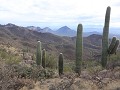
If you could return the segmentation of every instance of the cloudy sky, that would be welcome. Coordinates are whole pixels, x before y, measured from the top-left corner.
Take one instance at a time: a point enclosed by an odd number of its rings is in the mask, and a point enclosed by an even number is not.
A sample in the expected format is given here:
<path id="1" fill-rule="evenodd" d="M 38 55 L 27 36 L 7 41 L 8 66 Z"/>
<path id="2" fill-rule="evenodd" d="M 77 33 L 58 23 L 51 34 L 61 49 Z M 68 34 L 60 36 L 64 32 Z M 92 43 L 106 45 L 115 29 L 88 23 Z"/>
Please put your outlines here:
<path id="1" fill-rule="evenodd" d="M 84 27 L 89 28 L 87 27 L 91 27 L 93 28 L 98 27 L 102 28 L 104 24 L 104 19 L 107 6 L 111 6 L 111 16 L 110 27 L 120 27 L 120 0 L 0 0 L 0 24 L 14 23 L 14 24 L 22 26 L 39 26 L 42 28 L 47 26 L 53 29 L 56 29 L 62 26 L 68 26 L 73 29 L 76 29 L 78 23 L 82 23 Z"/>

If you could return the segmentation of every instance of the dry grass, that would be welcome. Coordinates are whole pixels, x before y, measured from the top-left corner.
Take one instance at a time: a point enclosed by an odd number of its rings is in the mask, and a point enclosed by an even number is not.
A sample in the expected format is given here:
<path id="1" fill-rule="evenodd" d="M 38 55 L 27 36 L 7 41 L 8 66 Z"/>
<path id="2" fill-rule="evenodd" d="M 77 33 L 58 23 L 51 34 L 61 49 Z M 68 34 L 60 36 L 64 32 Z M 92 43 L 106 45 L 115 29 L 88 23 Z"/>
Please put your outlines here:
<path id="1" fill-rule="evenodd" d="M 36 86 L 32 89 L 27 89 L 27 87 L 23 87 L 23 88 L 19 90 L 120 90 L 120 76 L 119 78 L 120 73 L 118 73 L 119 68 L 117 69 L 116 69 L 112 72 L 119 74 L 118 77 L 115 77 L 114 74 L 113 77 L 112 76 L 109 75 L 112 75 L 112 74 L 108 73 L 111 71 L 107 70 L 104 70 L 98 73 L 99 74 L 97 77 L 96 75 L 90 76 L 87 78 L 86 78 L 87 76 L 78 77 L 74 74 L 70 74 L 61 76 L 61 78 L 59 77 L 60 78 L 55 78 L 43 80 L 40 82 L 36 82 L 34 85 Z M 102 78 L 101 80 L 99 75 L 101 75 L 101 79 Z M 107 75 L 105 75 L 106 73 L 107 71 Z M 111 77 L 112 77 L 111 79 L 110 77 Z"/>

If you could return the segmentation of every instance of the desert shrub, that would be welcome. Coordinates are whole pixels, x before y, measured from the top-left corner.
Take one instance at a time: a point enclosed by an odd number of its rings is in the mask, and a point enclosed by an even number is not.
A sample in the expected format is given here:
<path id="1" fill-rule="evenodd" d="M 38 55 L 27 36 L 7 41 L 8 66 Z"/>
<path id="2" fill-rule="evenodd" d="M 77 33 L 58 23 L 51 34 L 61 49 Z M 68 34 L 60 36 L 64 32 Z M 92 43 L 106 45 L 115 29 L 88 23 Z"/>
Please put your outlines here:
<path id="1" fill-rule="evenodd" d="M 102 67 L 100 66 L 94 66 L 96 67 L 91 67 L 87 68 L 88 72 L 91 74 L 96 74 L 102 70 Z"/>
<path id="2" fill-rule="evenodd" d="M 10 54 L 8 59 L 6 59 L 6 63 L 9 64 L 19 64 L 20 60 L 21 62 L 21 57 L 17 56 L 12 55 L 14 56 L 12 56 Z"/>
<path id="3" fill-rule="evenodd" d="M 117 54 L 109 55 L 111 56 L 107 58 L 109 58 L 108 61 L 107 67 L 109 68 L 113 68 L 117 66 L 120 66 L 120 52 L 115 53 Z"/>
<path id="4" fill-rule="evenodd" d="M 57 68 L 57 64 L 58 60 L 52 55 L 48 55 L 47 53 L 46 58 L 46 67 L 53 69 L 56 69 Z"/>
<path id="5" fill-rule="evenodd" d="M 85 69 L 92 74 L 94 74 L 102 70 L 101 64 L 97 61 L 93 60 L 87 60 L 83 62 L 83 69 Z"/>
<path id="6" fill-rule="evenodd" d="M 0 55 L 1 59 L 4 59 L 7 64 L 17 64 L 21 61 L 21 57 L 15 54 L 13 54 L 8 52 L 7 53 L 5 49 L 0 49 Z"/>
<path id="7" fill-rule="evenodd" d="M 0 57 L 3 59 L 5 59 L 9 56 L 7 52 L 5 51 L 7 50 L 1 49 L 0 50 Z"/>
<path id="8" fill-rule="evenodd" d="M 91 67 L 100 66 L 101 65 L 99 61 L 88 59 L 90 60 L 84 60 L 82 64 L 83 65 L 83 69 L 86 69 Z"/>
<path id="9" fill-rule="evenodd" d="M 120 62 L 120 52 L 115 53 L 117 54 L 110 55 L 108 62 L 115 61 L 119 60 Z"/>
<path id="10" fill-rule="evenodd" d="M 25 83 L 24 83 L 17 78 L 16 77 L 16 73 L 14 71 L 13 67 L 10 66 L 5 64 L 1 59 L 0 64 L 0 90 L 18 90 L 23 87 Z"/>
<path id="11" fill-rule="evenodd" d="M 32 60 L 36 61 L 36 55 L 34 54 L 33 53 L 31 57 L 32 59 Z"/>
<path id="12" fill-rule="evenodd" d="M 73 63 L 65 63 L 64 66 L 64 72 L 73 72 L 75 67 L 75 64 Z"/>
<path id="13" fill-rule="evenodd" d="M 45 77 L 48 78 L 53 78 L 53 77 L 55 73 L 56 72 L 52 69 L 47 68 L 46 70 L 45 68 Z"/>
<path id="14" fill-rule="evenodd" d="M 20 78 L 31 79 L 36 80 L 34 81 L 39 80 L 40 81 L 42 79 L 48 78 L 52 78 L 53 74 L 54 76 L 54 71 L 51 69 L 45 69 L 40 66 L 37 66 L 35 65 L 31 67 L 18 65 L 14 65 L 13 68 L 14 66 L 14 71 L 16 72 L 18 77 Z"/>

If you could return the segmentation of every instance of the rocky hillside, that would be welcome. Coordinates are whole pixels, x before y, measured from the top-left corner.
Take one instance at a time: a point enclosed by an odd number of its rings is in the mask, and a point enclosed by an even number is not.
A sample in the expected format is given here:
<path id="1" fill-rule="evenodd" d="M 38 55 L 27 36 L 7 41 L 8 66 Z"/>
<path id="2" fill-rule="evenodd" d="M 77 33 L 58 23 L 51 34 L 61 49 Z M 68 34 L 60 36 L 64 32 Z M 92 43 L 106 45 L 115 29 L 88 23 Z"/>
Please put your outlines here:
<path id="1" fill-rule="evenodd" d="M 66 59 L 73 60 L 75 59 L 75 45 L 76 37 L 65 37 L 54 35 L 50 33 L 43 33 L 32 30 L 30 30 L 24 27 L 17 26 L 13 24 L 9 24 L 5 25 L 0 25 L 0 44 L 8 45 L 18 48 L 23 49 L 28 47 L 32 52 L 35 52 L 36 48 L 36 43 L 39 39 L 42 43 L 42 47 L 46 49 L 47 51 L 56 55 L 57 55 L 61 52 L 63 53 Z M 84 55 L 83 55 L 85 59 L 90 59 L 94 53 L 99 53 L 101 46 L 100 48 L 101 42 L 101 40 L 102 36 L 100 35 L 95 35 L 96 34 L 86 37 L 83 38 L 84 44 L 83 42 L 84 46 Z M 92 53 L 91 51 L 92 48 Z"/>

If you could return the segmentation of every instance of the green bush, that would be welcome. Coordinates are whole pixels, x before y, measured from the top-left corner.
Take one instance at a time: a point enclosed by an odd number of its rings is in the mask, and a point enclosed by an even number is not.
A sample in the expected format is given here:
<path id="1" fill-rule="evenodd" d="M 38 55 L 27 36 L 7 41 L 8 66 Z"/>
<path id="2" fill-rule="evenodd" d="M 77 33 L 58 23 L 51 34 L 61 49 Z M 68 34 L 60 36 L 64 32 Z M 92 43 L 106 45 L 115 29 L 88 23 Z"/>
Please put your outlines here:
<path id="1" fill-rule="evenodd" d="M 83 62 L 83 69 L 86 69 L 89 73 L 94 74 L 102 70 L 102 68 L 100 62 L 95 60 L 87 60 Z"/>
<path id="2" fill-rule="evenodd" d="M 52 78 L 54 74 L 54 71 L 51 69 L 45 69 L 41 67 L 36 65 L 36 66 L 31 67 L 19 65 L 12 65 L 14 68 L 14 72 L 15 70 L 16 76 L 18 76 L 20 78 L 26 78 L 35 80 L 39 80 L 40 81 L 42 79 L 48 78 Z"/>
<path id="3" fill-rule="evenodd" d="M 4 60 L 6 60 L 4 61 L 8 64 L 17 64 L 21 61 L 21 57 L 17 55 L 16 55 L 6 52 L 6 50 L 2 49 L 0 49 L 0 57 Z"/>
<path id="4" fill-rule="evenodd" d="M 120 66 L 120 52 L 117 52 L 116 55 L 114 54 L 109 57 L 107 65 L 107 68 L 113 68 L 117 66 Z"/>
<path id="5" fill-rule="evenodd" d="M 75 68 L 75 64 L 73 63 L 65 63 L 64 66 L 64 72 L 73 72 Z"/>
<path id="6" fill-rule="evenodd" d="M 9 56 L 8 60 L 7 58 L 5 62 L 8 64 L 19 64 L 20 60 L 21 62 L 21 57 L 17 56 L 12 55 L 14 56 L 10 55 Z"/>
<path id="7" fill-rule="evenodd" d="M 57 60 L 54 56 L 50 54 L 49 56 L 47 53 L 46 58 L 46 67 L 53 69 L 56 69 L 57 67 Z"/>

